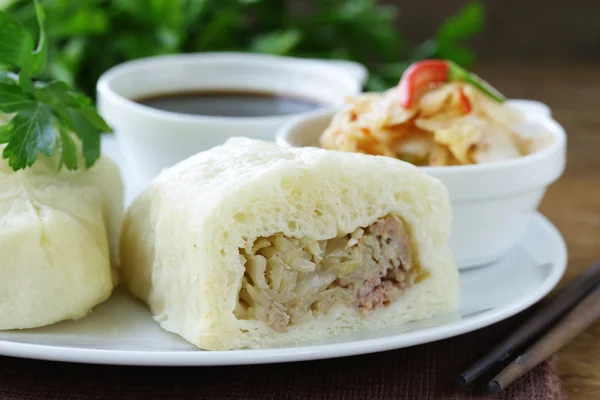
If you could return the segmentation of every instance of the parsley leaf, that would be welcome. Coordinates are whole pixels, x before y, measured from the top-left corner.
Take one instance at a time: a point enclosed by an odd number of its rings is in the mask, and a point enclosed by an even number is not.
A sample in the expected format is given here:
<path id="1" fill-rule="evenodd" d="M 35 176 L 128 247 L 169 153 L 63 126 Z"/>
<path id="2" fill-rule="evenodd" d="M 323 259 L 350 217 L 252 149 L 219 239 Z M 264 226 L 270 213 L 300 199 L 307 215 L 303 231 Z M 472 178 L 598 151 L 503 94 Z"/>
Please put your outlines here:
<path id="1" fill-rule="evenodd" d="M 0 127 L 0 142 L 4 143 L 9 141 L 12 136 L 12 132 L 13 128 L 12 125 L 8 124 L 7 125 L 1 126 Z"/>
<path id="2" fill-rule="evenodd" d="M 0 45 L 0 63 L 6 64 L 10 66 L 19 67 L 25 69 L 31 69 L 32 59 L 33 38 L 29 33 L 24 26 L 14 19 L 8 14 L 4 12 L 0 12 Z"/>
<path id="3" fill-rule="evenodd" d="M 44 24 L 45 16 L 44 11 L 42 7 L 37 0 L 34 1 L 37 20 L 39 28 L 39 35 L 38 45 L 36 49 L 32 52 L 31 57 L 31 66 L 30 70 L 32 74 L 37 74 L 41 72 L 45 69 L 47 60 L 47 45 L 46 36 L 44 28 Z"/>
<path id="4" fill-rule="evenodd" d="M 68 170 L 77 170 L 78 164 L 76 153 L 77 152 L 75 144 L 71 136 L 63 127 L 59 126 L 59 133 L 61 141 L 62 151 L 61 163 L 59 167 L 64 164 Z"/>
<path id="5" fill-rule="evenodd" d="M 62 105 L 70 107 L 91 106 L 91 100 L 86 96 L 71 90 L 65 82 L 57 81 L 52 81 L 47 83 L 36 83 L 36 93 L 38 98 L 46 104 L 59 106 Z"/>
<path id="6" fill-rule="evenodd" d="M 69 171 L 78 169 L 77 145 L 74 141 L 75 137 L 79 138 L 86 168 L 90 167 L 100 158 L 100 136 L 102 132 L 111 132 L 110 128 L 97 113 L 88 97 L 73 90 L 65 83 L 60 81 L 44 82 L 34 81 L 32 77 L 43 72 L 46 64 L 47 52 L 46 36 L 44 30 L 44 12 L 37 0 L 34 1 L 40 35 L 36 49 L 32 37 L 22 25 L 5 12 L 0 11 L 0 65 L 6 65 L 19 69 L 18 75 L 0 71 L 0 113 L 14 114 L 7 124 L 0 126 L 0 144 L 6 143 L 1 157 L 7 159 L 10 167 L 15 171 L 33 166 L 39 154 L 47 156 L 59 153 L 59 169 L 64 165 Z"/>
<path id="7" fill-rule="evenodd" d="M 68 112 L 72 122 L 73 130 L 82 142 L 82 151 L 88 168 L 100 157 L 100 135 L 97 134 L 98 130 L 90 120 L 86 116 L 85 110 L 79 109 L 69 108 Z"/>
<path id="8" fill-rule="evenodd" d="M 40 105 L 35 105 L 23 109 L 12 118 L 9 124 L 12 128 L 10 128 L 9 139 L 7 146 L 3 150 L 3 158 L 7 158 L 10 167 L 15 171 L 33 165 L 37 158 L 37 151 L 45 155 L 52 155 L 56 141 L 56 132 L 52 124 L 52 115 L 46 108 Z"/>
<path id="9" fill-rule="evenodd" d="M 23 108 L 33 105 L 35 101 L 32 97 L 23 91 L 19 86 L 14 84 L 0 83 L 0 112 L 9 113 L 18 111 Z"/>

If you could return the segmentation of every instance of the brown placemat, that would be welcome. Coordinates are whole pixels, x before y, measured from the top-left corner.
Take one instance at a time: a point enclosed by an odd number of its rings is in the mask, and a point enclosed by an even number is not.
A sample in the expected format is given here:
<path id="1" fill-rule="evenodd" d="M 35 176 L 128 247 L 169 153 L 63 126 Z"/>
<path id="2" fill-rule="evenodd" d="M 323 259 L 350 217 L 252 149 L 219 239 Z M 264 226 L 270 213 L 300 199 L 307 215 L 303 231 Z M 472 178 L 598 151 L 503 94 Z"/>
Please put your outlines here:
<path id="1" fill-rule="evenodd" d="M 455 338 L 405 349 L 361 356 L 318 361 L 266 365 L 227 367 L 132 367 L 71 364 L 0 357 L 0 400 L 93 400 L 214 399 L 317 399 L 335 400 L 340 399 L 357 400 L 376 399 L 415 400 L 476 399 L 512 399 L 545 400 L 565 399 L 556 370 L 556 360 L 552 359 L 541 365 L 499 395 L 487 394 L 477 387 L 464 391 L 453 389 L 452 378 L 489 349 L 510 331 L 523 316 L 519 316 L 503 323 Z"/>

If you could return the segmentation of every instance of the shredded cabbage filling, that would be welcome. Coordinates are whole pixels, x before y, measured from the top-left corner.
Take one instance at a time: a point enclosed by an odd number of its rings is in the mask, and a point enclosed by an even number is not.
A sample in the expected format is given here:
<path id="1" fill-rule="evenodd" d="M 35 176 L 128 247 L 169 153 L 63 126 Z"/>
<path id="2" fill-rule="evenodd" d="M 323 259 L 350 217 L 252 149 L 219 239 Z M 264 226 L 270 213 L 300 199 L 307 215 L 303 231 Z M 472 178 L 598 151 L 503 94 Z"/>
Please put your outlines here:
<path id="1" fill-rule="evenodd" d="M 337 305 L 342 304 L 353 307 L 365 313 L 393 302 L 414 284 L 425 277 L 413 256 L 410 238 L 402 220 L 396 216 L 389 215 L 364 228 L 358 228 L 350 234 L 327 240 L 299 239 L 285 236 L 280 233 L 267 237 L 260 237 L 244 249 L 240 249 L 240 258 L 246 269 L 239 295 L 239 301 L 233 314 L 239 319 L 266 321 L 271 328 L 284 332 L 289 325 L 300 323 L 318 314 L 325 314 Z"/>

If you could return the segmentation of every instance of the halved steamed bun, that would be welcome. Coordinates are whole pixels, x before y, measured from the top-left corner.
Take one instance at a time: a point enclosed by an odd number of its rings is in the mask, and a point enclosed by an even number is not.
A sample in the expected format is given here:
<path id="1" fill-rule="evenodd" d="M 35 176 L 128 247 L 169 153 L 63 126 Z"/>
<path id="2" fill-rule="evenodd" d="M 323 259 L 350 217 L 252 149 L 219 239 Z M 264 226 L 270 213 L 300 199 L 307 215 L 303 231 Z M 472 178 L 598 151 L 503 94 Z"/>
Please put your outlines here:
<path id="1" fill-rule="evenodd" d="M 214 350 L 264 347 L 324 338 L 363 328 L 373 329 L 425 319 L 457 310 L 459 278 L 448 243 L 451 218 L 451 209 L 446 189 L 440 182 L 407 163 L 390 158 L 322 150 L 314 148 L 284 149 L 271 143 L 234 137 L 224 145 L 196 155 L 164 171 L 134 202 L 127 214 L 121 237 L 121 256 L 124 280 L 133 294 L 148 303 L 156 321 L 166 330 L 176 333 L 202 349 Z"/>

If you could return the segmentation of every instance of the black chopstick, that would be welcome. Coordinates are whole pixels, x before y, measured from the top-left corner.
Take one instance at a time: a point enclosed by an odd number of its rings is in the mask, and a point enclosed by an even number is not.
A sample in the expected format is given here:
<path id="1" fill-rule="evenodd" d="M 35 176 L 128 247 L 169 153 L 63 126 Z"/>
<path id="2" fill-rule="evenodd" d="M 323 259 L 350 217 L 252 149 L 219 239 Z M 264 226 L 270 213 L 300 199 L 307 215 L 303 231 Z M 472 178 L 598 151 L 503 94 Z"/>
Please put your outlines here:
<path id="1" fill-rule="evenodd" d="M 456 378 L 455 383 L 460 388 L 465 387 L 492 368 L 514 356 L 518 349 L 543 333 L 551 324 L 563 315 L 596 287 L 600 280 L 600 259 L 573 280 L 543 305 L 508 337 Z"/>
<path id="2" fill-rule="evenodd" d="M 522 354 L 520 355 L 496 376 L 488 385 L 488 390 L 493 393 L 499 392 L 528 372 L 547 358 L 562 348 L 600 317 L 600 285 L 597 285 L 595 289 L 579 303 L 553 327 Z"/>

